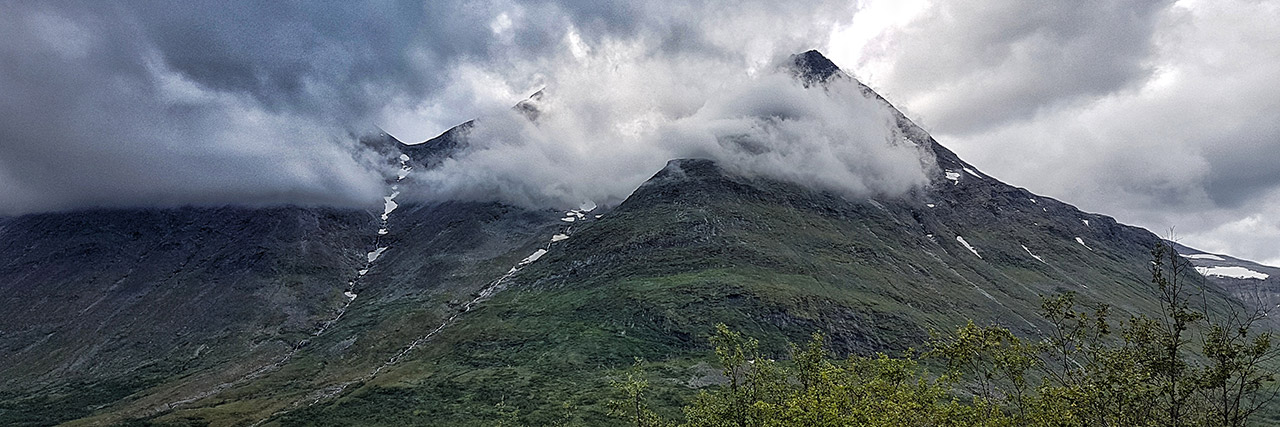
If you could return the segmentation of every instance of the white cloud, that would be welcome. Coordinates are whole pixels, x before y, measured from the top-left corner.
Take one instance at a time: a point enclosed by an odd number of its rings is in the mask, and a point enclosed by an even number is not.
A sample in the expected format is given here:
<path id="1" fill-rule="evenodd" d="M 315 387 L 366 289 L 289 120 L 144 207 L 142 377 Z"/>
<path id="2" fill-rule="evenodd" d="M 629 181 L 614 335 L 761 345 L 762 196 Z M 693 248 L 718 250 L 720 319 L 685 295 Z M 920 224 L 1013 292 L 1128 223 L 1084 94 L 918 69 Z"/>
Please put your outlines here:
<path id="1" fill-rule="evenodd" d="M 883 88 L 891 102 L 917 115 L 942 143 L 1000 179 L 1160 233 L 1174 226 L 1188 245 L 1258 260 L 1280 260 L 1280 231 L 1266 218 L 1277 218 L 1275 193 L 1280 186 L 1280 169 L 1273 164 L 1280 155 L 1280 32 L 1280 6 L 1276 2 L 1234 1 L 1185 1 L 1148 10 L 1148 25 L 1123 25 L 1133 17 L 1062 21 L 1066 17 L 1088 17 L 1112 10 L 1112 2 L 1059 5 L 1087 10 L 1037 19 L 1037 14 L 1009 21 L 999 10 L 1006 3 L 989 3 L 985 12 L 958 8 L 941 1 L 916 21 L 886 29 L 877 41 L 886 48 L 862 63 L 864 67 L 894 70 L 868 79 L 873 87 Z M 1124 80 L 1097 83 L 1079 79 L 1093 75 L 1092 68 L 1123 71 Z M 1033 47 L 1058 35 L 1072 35 L 1050 50 Z M 983 37 L 980 26 L 989 26 L 996 32 Z M 1084 33 L 1112 34 L 1111 40 Z M 1083 52 L 1071 47 L 1094 45 Z"/>
<path id="2" fill-rule="evenodd" d="M 736 173 L 767 176 L 853 196 L 898 195 L 927 182 L 925 169 L 933 164 L 918 147 L 901 144 L 888 109 L 863 95 L 851 80 L 834 81 L 827 89 L 805 89 L 792 75 L 776 66 L 751 74 L 736 66 L 735 60 L 650 54 L 651 45 L 617 43 L 596 47 L 588 57 L 576 52 L 558 68 L 547 71 L 547 93 L 537 103 L 540 113 L 535 123 L 507 107 L 482 115 L 468 137 L 471 148 L 435 169 L 415 174 L 426 190 L 418 197 L 498 199 L 519 205 L 573 207 L 588 199 L 605 205 L 619 202 L 672 158 L 710 158 Z"/>

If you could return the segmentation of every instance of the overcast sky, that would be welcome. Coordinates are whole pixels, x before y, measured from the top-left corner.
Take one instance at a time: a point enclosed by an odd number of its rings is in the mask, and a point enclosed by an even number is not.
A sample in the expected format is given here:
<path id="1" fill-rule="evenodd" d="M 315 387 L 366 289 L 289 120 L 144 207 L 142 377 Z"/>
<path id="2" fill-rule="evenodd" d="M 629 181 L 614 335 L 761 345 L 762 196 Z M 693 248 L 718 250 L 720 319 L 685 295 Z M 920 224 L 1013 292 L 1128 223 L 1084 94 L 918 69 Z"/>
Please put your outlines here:
<path id="1" fill-rule="evenodd" d="M 464 120 L 507 107 L 549 83 L 564 84 L 592 67 L 565 67 L 570 63 L 641 60 L 640 70 L 669 70 L 692 64 L 739 68 L 752 76 L 784 55 L 816 47 L 892 102 L 966 160 L 1003 181 L 1164 234 L 1172 226 L 1185 244 L 1280 266 L 1280 80 L 1280 2 L 1256 0 L 1170 1 L 1120 0 L 1033 0 L 693 1 L 675 7 L 665 1 L 436 0 L 424 2 L 81 2 L 9 1 L 0 3 L 0 215 L 100 206 L 304 203 L 356 206 L 377 203 L 382 192 L 380 160 L 353 143 L 353 136 L 381 127 L 406 140 L 423 140 Z"/>

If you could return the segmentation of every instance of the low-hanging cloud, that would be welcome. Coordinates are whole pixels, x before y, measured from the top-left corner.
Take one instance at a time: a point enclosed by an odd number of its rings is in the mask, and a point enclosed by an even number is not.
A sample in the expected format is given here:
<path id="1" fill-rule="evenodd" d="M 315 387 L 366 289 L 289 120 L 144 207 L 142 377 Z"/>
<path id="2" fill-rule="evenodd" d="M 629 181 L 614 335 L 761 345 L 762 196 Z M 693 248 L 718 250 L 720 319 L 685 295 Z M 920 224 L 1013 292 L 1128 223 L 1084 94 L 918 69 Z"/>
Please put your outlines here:
<path id="1" fill-rule="evenodd" d="M 547 185 L 521 193 L 550 195 L 541 202 L 605 197 L 646 178 L 669 156 L 715 157 L 766 174 L 767 165 L 806 151 L 798 132 L 841 133 L 800 121 L 768 122 L 718 114 L 708 101 L 734 102 L 755 87 L 768 88 L 771 65 L 782 55 L 820 47 L 934 132 L 934 136 L 973 163 L 1011 182 L 1156 230 L 1175 224 L 1191 245 L 1278 263 L 1280 179 L 1272 165 L 1277 145 L 1277 3 L 1240 0 L 1034 2 L 1000 1 L 976 5 L 950 0 L 636 1 L 473 0 L 308 2 L 293 0 L 261 2 L 110 0 L 94 2 L 46 2 L 14 0 L 0 10 L 0 215 L 99 206 L 308 203 L 350 206 L 380 203 L 385 172 L 352 137 L 376 125 L 407 141 L 420 141 L 476 116 L 497 127 L 511 104 L 546 85 L 549 103 L 606 98 L 573 94 L 576 85 L 615 71 L 598 64 L 583 66 L 574 61 L 625 61 L 661 89 L 692 81 L 641 119 L 623 122 L 624 136 L 642 131 L 685 142 L 700 150 L 676 150 L 673 142 L 627 144 L 615 138 L 611 163 L 572 161 L 602 148 L 592 146 L 559 152 L 534 140 L 521 150 L 474 151 L 470 156 L 518 156 L 505 176 L 518 177 L 526 156 L 547 156 L 534 164 L 580 166 L 573 176 L 610 190 L 586 191 L 578 183 Z M 753 138 L 782 143 L 780 152 L 744 159 L 719 143 L 744 127 Z M 779 178 L 815 183 L 860 182 L 802 170 L 805 175 Z M 707 65 L 728 83 L 694 87 Z M 585 108 L 571 119 L 634 117 L 625 112 L 588 113 Z M 864 166 L 854 168 L 859 178 L 895 175 Z M 888 178 L 861 183 L 871 191 L 891 191 Z M 831 38 L 835 29 L 852 30 L 860 44 Z M 522 185 L 554 182 L 551 168 Z M 527 123 L 509 117 L 512 137 Z M 601 179 L 596 167 L 617 173 Z M 483 177 L 480 169 L 458 172 Z"/>
<path id="2" fill-rule="evenodd" d="M 750 68 L 780 51 L 790 53 L 823 43 L 831 26 L 849 19 L 856 9 L 844 1 L 808 0 L 795 2 L 703 0 L 678 4 L 655 0 L 627 2 L 482 0 L 309 2 L 292 0 L 240 3 L 200 0 L 177 3 L 164 1 L 43 2 L 21 0 L 6 2 L 0 17 L 0 124 L 0 215 L 101 206 L 170 206 L 190 204 L 316 204 L 354 206 L 378 203 L 385 171 L 354 138 L 379 126 L 411 141 L 519 99 L 516 94 L 551 74 L 566 52 L 582 52 L 612 41 L 651 40 L 654 53 L 734 60 L 733 67 Z M 474 75 L 487 75 L 494 81 L 475 82 Z"/>
<path id="3" fill-rule="evenodd" d="M 245 24 L 232 8 L 182 20 L 168 15 L 186 7 L 201 8 L 210 4 L 154 4 L 106 2 L 54 3 L 8 2 L 0 19 L 0 93 L 6 94 L 0 104 L 0 215 L 103 206 L 134 206 L 308 204 L 354 206 L 377 202 L 383 179 L 376 162 L 356 147 L 350 130 L 361 121 L 360 103 L 326 101 L 356 97 L 332 92 L 334 80 L 315 77 L 317 68 L 296 67 L 292 80 L 283 76 L 290 65 L 267 59 L 271 50 L 304 25 L 280 26 Z M 246 40 L 274 30 L 280 38 L 241 43 L 217 40 L 234 33 L 231 22 L 244 23 Z M 246 51 L 235 54 L 225 52 L 232 43 Z M 182 28 L 158 31 L 168 23 Z M 172 47 L 161 42 L 187 40 Z M 350 115 L 349 124 L 336 120 Z"/>
<path id="4" fill-rule="evenodd" d="M 493 199 L 530 207 L 574 207 L 587 200 L 602 204 L 618 203 L 672 158 L 710 158 L 732 173 L 774 178 L 854 197 L 899 195 L 927 183 L 928 151 L 902 138 L 886 105 L 866 97 L 852 79 L 834 79 L 825 87 L 805 88 L 790 71 L 776 65 L 751 73 L 726 61 L 700 57 L 652 55 L 605 51 L 566 60 L 566 64 L 548 74 L 547 88 L 534 103 L 540 112 L 532 122 L 518 111 L 504 108 L 482 116 L 468 134 L 468 148 L 434 169 L 415 173 L 421 197 L 432 199 Z M 639 49 L 633 46 L 613 46 L 620 50 Z"/>

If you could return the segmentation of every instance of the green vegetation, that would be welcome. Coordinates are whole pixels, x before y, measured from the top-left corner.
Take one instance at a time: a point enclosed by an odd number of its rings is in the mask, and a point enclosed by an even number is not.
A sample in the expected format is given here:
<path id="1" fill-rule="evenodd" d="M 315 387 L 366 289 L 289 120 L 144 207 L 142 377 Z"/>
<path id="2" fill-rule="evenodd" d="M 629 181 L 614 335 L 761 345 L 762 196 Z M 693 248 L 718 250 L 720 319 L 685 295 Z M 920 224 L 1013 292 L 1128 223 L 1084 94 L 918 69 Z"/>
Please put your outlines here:
<path id="1" fill-rule="evenodd" d="M 0 392 L 0 425 L 9 426 L 26 426 L 47 425 L 90 415 L 97 408 L 120 399 L 157 382 L 153 377 L 140 375 L 122 380 L 109 380 L 73 383 L 62 389 L 35 396 L 29 396 L 8 391 Z"/>
<path id="2" fill-rule="evenodd" d="M 1180 277 L 1185 264 L 1164 244 L 1153 250 L 1152 278 L 1162 310 L 1152 317 L 1140 315 L 1114 323 L 1105 304 L 1083 311 L 1071 292 L 1042 300 L 1041 313 L 1051 326 L 1040 340 L 1021 339 L 1006 328 L 968 323 L 949 335 L 934 337 L 923 354 L 856 356 L 835 360 L 824 349 L 824 337 L 817 333 L 804 347 L 791 346 L 789 362 L 773 361 L 760 351 L 759 342 L 720 324 L 710 340 L 728 383 L 716 390 L 700 393 L 684 410 L 684 426 L 894 426 L 907 425 L 1024 426 L 1120 425 L 1127 426 L 1245 426 L 1278 392 L 1268 384 L 1274 382 L 1272 332 L 1259 330 L 1262 314 L 1218 316 L 1191 303 L 1195 295 Z M 646 401 L 647 381 L 631 373 L 614 385 L 625 395 L 615 414 L 638 427 L 672 425 L 649 410 Z M 931 375 L 924 366 L 935 362 L 944 368 L 940 375 Z"/>
<path id="3" fill-rule="evenodd" d="M 823 333 L 825 348 L 837 355 L 884 353 L 896 357 L 929 343 L 929 330 L 951 330 L 971 319 L 978 325 L 1001 325 L 1018 337 L 1041 337 L 1051 324 L 1038 316 L 1041 296 L 1073 291 L 1082 306 L 1105 300 L 1116 314 L 1156 314 L 1161 309 L 1144 277 L 1154 236 L 1090 240 L 1092 252 L 1073 240 L 1086 227 L 1071 215 L 1057 227 L 1081 227 L 1052 236 L 1036 225 L 1058 222 L 1030 201 L 1024 217 L 976 221 L 974 225 L 950 226 L 968 217 L 939 207 L 924 211 L 903 202 L 861 205 L 771 182 L 739 182 L 717 175 L 695 184 L 649 185 L 602 219 L 579 228 L 569 240 L 520 273 L 511 286 L 371 382 L 354 385 L 332 399 L 292 409 L 265 423 L 285 425 L 413 425 L 490 426 L 500 422 L 525 425 L 607 425 L 616 423 L 620 408 L 608 404 L 629 394 L 610 385 L 631 376 L 648 384 L 640 393 L 660 419 L 682 420 L 701 392 L 714 390 L 726 379 L 715 365 L 709 333 L 718 322 L 758 338 L 761 357 L 792 362 L 787 342 L 805 342 L 813 332 Z M 1233 303 L 1225 294 L 1210 292 L 1206 301 L 1218 310 Z M 917 360 L 918 369 L 945 373 L 937 357 Z M 961 234 L 983 252 L 981 260 L 954 241 Z M 318 340 L 315 348 L 325 348 L 348 327 L 340 324 L 333 337 Z M 235 417 L 225 408 L 212 406 L 206 416 Z M 1048 264 L 1029 257 L 1021 244 L 1044 256 Z M 194 412 L 180 410 L 156 420 L 165 421 Z M 749 190 L 727 191 L 716 186 L 749 185 Z M 968 404 L 968 391 L 953 396 Z"/>
<path id="4" fill-rule="evenodd" d="M 1041 316 L 1041 296 L 1074 292 L 1070 312 L 1084 310 L 1094 320 L 1097 302 L 1106 301 L 1112 316 L 1163 318 L 1161 304 L 1145 277 L 1154 235 L 1091 216 L 1091 226 L 1081 223 L 1081 212 L 1049 200 L 1029 201 L 1026 191 L 958 186 L 938 187 L 964 196 L 922 195 L 922 199 L 854 202 L 776 182 L 723 175 L 704 163 L 684 162 L 680 176 L 656 179 L 602 218 L 574 224 L 573 236 L 511 279 L 507 289 L 470 311 L 374 378 L 363 377 L 414 340 L 435 328 L 479 287 L 546 242 L 559 225 L 487 224 L 431 220 L 447 230 L 418 230 L 396 237 L 399 250 L 388 254 L 384 268 L 374 270 L 345 317 L 278 370 L 210 397 L 160 412 L 147 411 L 206 388 L 217 381 L 183 376 L 98 410 L 77 425 L 109 424 L 126 418 L 157 425 L 434 425 L 445 426 L 637 424 L 695 423 L 693 408 L 710 418 L 738 380 L 738 415 L 780 408 L 791 398 L 791 413 L 808 414 L 797 394 L 783 386 L 808 383 L 814 391 L 835 380 L 850 403 L 830 413 L 843 416 L 861 411 L 859 423 L 956 420 L 979 425 L 996 412 L 1011 423 L 1040 398 L 1048 373 L 1064 371 L 1059 363 L 1033 339 L 1051 338 L 1055 322 Z M 996 350 L 985 346 L 969 365 L 953 366 L 932 350 L 947 337 L 930 335 L 930 330 L 950 330 L 969 321 L 998 327 L 973 329 L 969 344 L 993 341 L 1015 347 L 996 360 L 1023 354 L 1021 379 L 1014 384 L 1009 369 L 990 371 L 986 395 L 972 366 L 991 366 Z M 1239 303 L 1218 288 L 1181 302 L 1214 310 L 1213 316 L 1189 320 L 1182 351 L 1197 369 L 1210 365 L 1198 342 L 1211 322 Z M 742 364 L 716 364 L 713 324 L 758 339 L 741 358 L 773 370 L 754 374 Z M 1112 321 L 1098 340 L 1109 346 L 1122 346 L 1127 325 Z M 815 331 L 822 334 L 822 345 L 791 349 L 788 342 L 805 343 Z M 467 243 L 477 234 L 510 240 L 491 244 Z M 980 258 L 956 241 L 961 235 L 980 252 Z M 458 218 L 474 218 L 475 209 L 460 209 Z M 1227 360 L 1238 345 L 1221 347 Z M 799 376 L 800 365 L 806 366 L 815 375 Z M 780 387 L 756 389 L 770 379 Z M 1194 390 L 1180 385 L 1175 394 Z"/>

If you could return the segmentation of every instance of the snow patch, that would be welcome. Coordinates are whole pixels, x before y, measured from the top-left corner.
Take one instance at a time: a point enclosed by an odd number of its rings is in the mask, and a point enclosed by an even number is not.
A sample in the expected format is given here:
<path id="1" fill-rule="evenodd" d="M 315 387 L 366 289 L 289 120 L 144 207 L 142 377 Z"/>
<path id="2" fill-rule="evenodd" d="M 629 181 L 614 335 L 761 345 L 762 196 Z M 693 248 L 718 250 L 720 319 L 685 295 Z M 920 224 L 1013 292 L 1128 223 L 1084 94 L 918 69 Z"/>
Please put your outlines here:
<path id="1" fill-rule="evenodd" d="M 579 210 L 583 212 L 590 212 L 594 210 L 598 207 L 594 201 L 588 200 L 580 205 Z"/>
<path id="2" fill-rule="evenodd" d="M 967 167 L 964 167 L 963 170 L 971 175 L 975 177 L 981 178 L 982 177 L 978 173 L 971 169 Z"/>
<path id="3" fill-rule="evenodd" d="M 1086 219 L 1081 219 L 1082 223 L 1087 227 L 1091 226 L 1090 225 L 1090 221 Z"/>
<path id="4" fill-rule="evenodd" d="M 402 162 L 406 162 L 410 160 L 410 158 L 409 156 L 405 154 L 401 154 L 398 159 Z"/>
<path id="5" fill-rule="evenodd" d="M 1047 265 L 1047 262 L 1046 262 L 1040 257 L 1031 252 L 1025 245 L 1021 245 L 1021 246 L 1027 253 L 1038 261 Z"/>
<path id="6" fill-rule="evenodd" d="M 371 252 L 367 254 L 368 263 L 372 263 L 388 249 L 387 247 L 380 247 Z"/>
<path id="7" fill-rule="evenodd" d="M 1219 261 L 1226 261 L 1225 259 L 1216 255 L 1208 254 L 1192 254 L 1188 255 L 1184 254 L 1182 257 L 1190 259 L 1210 260 Z"/>
<path id="8" fill-rule="evenodd" d="M 571 223 L 576 221 L 577 217 L 572 216 L 568 216 L 568 217 L 561 218 L 560 220 L 565 222 L 569 222 Z"/>
<path id="9" fill-rule="evenodd" d="M 949 171 L 951 170 L 945 170 L 945 178 L 952 181 L 958 185 L 959 179 L 961 175 L 959 172 Z"/>
<path id="10" fill-rule="evenodd" d="M 1038 203 L 1036 199 L 1032 198 L 1028 199 L 1031 203 Z"/>
<path id="11" fill-rule="evenodd" d="M 532 254 L 522 260 L 518 265 L 523 266 L 538 260 L 547 253 L 547 249 L 538 249 Z"/>
<path id="12" fill-rule="evenodd" d="M 565 234 L 557 234 L 552 236 L 551 241 L 552 242 L 557 242 L 565 240 L 569 238 L 569 236 Z"/>
<path id="13" fill-rule="evenodd" d="M 937 205 L 930 203 L 925 205 L 930 208 L 933 208 Z"/>
<path id="14" fill-rule="evenodd" d="M 412 168 L 407 166 L 405 166 L 397 172 L 397 180 L 402 180 L 406 177 L 407 177 L 409 173 Z"/>
<path id="15" fill-rule="evenodd" d="M 389 230 L 386 228 L 380 228 L 378 231 L 378 235 L 385 235 L 389 233 Z"/>
<path id="16" fill-rule="evenodd" d="M 348 299 L 353 300 L 357 297 L 357 294 L 354 293 L 350 291 L 347 291 L 343 293 Z"/>
<path id="17" fill-rule="evenodd" d="M 384 197 L 384 211 L 383 216 L 385 221 L 385 217 L 397 208 L 398 204 L 393 200 L 396 195 L 398 195 L 398 192 L 393 194 L 390 196 Z"/>
<path id="18" fill-rule="evenodd" d="M 957 236 L 956 239 L 959 242 L 966 248 L 981 259 L 982 257 L 975 248 L 970 245 L 962 236 Z"/>
<path id="19" fill-rule="evenodd" d="M 1086 244 L 1081 237 L 1076 237 L 1075 240 L 1077 242 L 1091 251 L 1094 250 Z"/>
<path id="20" fill-rule="evenodd" d="M 1220 266 L 1218 267 L 1195 267 L 1196 271 L 1205 276 L 1214 276 L 1244 279 L 1251 279 L 1264 280 L 1268 278 L 1268 274 L 1250 270 L 1244 267 L 1234 266 Z"/>
<path id="21" fill-rule="evenodd" d="M 369 271 L 369 269 L 362 269 L 358 271 L 358 275 L 361 276 L 362 276 L 366 275 Z"/>

